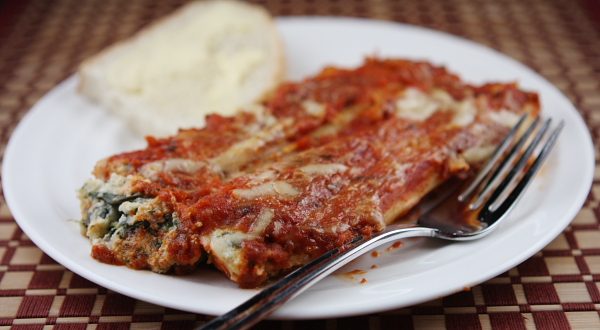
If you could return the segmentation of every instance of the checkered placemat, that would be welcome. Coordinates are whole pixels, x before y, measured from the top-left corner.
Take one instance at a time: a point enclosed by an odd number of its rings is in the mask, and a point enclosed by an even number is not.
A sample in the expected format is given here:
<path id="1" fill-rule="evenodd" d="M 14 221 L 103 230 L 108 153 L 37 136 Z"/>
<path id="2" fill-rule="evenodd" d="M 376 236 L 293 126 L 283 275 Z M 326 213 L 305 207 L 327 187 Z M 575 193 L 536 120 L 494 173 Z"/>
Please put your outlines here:
<path id="1" fill-rule="evenodd" d="M 600 2 L 593 0 L 456 0 L 448 1 L 426 0 L 415 1 L 405 0 L 264 0 L 254 2 L 263 5 L 274 15 L 328 15 L 366 17 L 415 24 L 459 35 L 494 48 L 526 64 L 550 80 L 576 105 L 591 131 L 597 151 L 600 141 Z M 557 239 L 530 259 L 505 273 L 469 290 L 423 304 L 382 313 L 347 318 L 307 321 L 262 321 L 255 329 L 520 329 L 600 329 L 600 249 L 599 202 L 600 198 L 599 171 L 586 203 L 573 222 Z M 186 0 L 82 0 L 0 0 L 0 155 L 18 122 L 36 101 L 58 83 L 72 74 L 81 61 L 106 46 L 130 35 L 149 22 L 179 7 Z M 190 329 L 205 322 L 209 317 L 165 308 L 126 297 L 89 282 L 58 264 L 35 246 L 15 223 L 4 200 L 0 195 L 0 329 Z"/>

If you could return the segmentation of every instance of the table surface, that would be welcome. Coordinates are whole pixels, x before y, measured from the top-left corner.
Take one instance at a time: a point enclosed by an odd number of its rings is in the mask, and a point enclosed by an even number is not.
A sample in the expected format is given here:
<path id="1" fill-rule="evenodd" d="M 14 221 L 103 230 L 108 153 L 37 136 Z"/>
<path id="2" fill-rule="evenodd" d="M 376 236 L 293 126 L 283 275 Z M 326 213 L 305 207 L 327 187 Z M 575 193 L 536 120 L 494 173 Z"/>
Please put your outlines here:
<path id="1" fill-rule="evenodd" d="M 261 4 L 275 16 L 314 15 L 365 17 L 419 25 L 458 35 L 494 48 L 522 62 L 537 71 L 558 87 L 576 106 L 587 123 L 597 150 L 600 140 L 600 3 L 596 0 L 505 0 L 455 0 L 451 1 L 367 0 L 264 0 L 252 2 Z M 523 263 L 501 275 L 466 291 L 419 305 L 375 314 L 335 319 L 303 321 L 262 321 L 253 329 L 577 329 L 600 329 L 600 235 L 598 198 L 600 172 L 596 171 L 594 183 L 585 204 L 570 226 L 544 249 Z M 81 61 L 113 42 L 128 37 L 145 24 L 172 11 L 186 0 L 140 0 L 130 1 L 108 0 L 8 0 L 0 1 L 0 150 L 2 154 L 13 130 L 23 116 L 39 98 L 74 72 Z M 32 243 L 14 221 L 4 199 L 0 195 L 0 329 L 191 329 L 212 318 L 148 304 L 116 293 L 91 283 L 52 260 Z"/>

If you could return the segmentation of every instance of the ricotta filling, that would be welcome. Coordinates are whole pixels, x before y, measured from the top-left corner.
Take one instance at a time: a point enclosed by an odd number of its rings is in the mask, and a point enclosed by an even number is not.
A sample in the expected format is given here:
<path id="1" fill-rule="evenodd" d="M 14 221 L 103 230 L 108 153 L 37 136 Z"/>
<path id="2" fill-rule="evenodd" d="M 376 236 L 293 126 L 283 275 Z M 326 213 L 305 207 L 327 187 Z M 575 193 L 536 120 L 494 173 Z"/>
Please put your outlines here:
<path id="1" fill-rule="evenodd" d="M 87 210 L 82 221 L 82 232 L 91 239 L 100 238 L 107 234 L 112 223 L 118 220 L 119 214 L 118 209 L 118 205 L 127 200 L 133 198 L 132 177 L 114 174 L 105 182 L 99 179 L 90 179 L 85 182 L 83 186 L 78 192 L 78 197 Z"/>
<path id="2" fill-rule="evenodd" d="M 241 256 L 243 241 L 255 239 L 263 235 L 267 227 L 272 221 L 274 217 L 274 210 L 269 208 L 264 208 L 257 217 L 249 232 L 248 233 L 237 230 L 223 229 L 218 229 L 211 233 L 209 237 L 209 242 L 205 245 L 210 247 L 211 255 L 221 261 L 221 265 L 226 266 L 233 279 L 243 272 L 241 268 L 244 264 L 244 260 Z M 264 272 L 264 269 L 259 269 L 258 272 Z"/>
<path id="3" fill-rule="evenodd" d="M 147 180 L 138 175 L 121 176 L 114 173 L 107 182 L 97 179 L 89 179 L 77 193 L 84 207 L 85 214 L 82 221 L 82 233 L 90 239 L 93 245 L 104 244 L 110 249 L 114 248 L 116 243 L 124 239 L 129 233 L 142 227 L 153 236 L 157 236 L 157 230 L 152 227 L 151 222 L 160 229 L 168 231 L 177 229 L 178 217 L 177 213 L 166 212 L 164 205 L 157 197 L 144 197 L 134 190 L 132 183 L 138 180 Z"/>

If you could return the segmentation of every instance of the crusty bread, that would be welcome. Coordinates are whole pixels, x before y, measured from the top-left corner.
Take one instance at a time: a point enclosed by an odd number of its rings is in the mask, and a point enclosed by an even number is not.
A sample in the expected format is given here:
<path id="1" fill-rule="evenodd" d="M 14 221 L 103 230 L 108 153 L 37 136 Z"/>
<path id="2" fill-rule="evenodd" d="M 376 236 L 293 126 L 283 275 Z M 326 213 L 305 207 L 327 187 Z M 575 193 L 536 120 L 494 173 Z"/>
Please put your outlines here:
<path id="1" fill-rule="evenodd" d="M 79 70 L 80 80 L 79 91 L 124 119 L 135 131 L 142 135 L 164 136 L 175 134 L 179 128 L 202 127 L 205 123 L 205 116 L 209 113 L 232 115 L 249 104 L 257 102 L 283 79 L 284 61 L 282 42 L 274 21 L 267 11 L 258 6 L 231 0 L 213 0 L 209 1 L 193 1 L 172 14 L 153 23 L 130 38 L 109 47 L 83 62 Z"/>

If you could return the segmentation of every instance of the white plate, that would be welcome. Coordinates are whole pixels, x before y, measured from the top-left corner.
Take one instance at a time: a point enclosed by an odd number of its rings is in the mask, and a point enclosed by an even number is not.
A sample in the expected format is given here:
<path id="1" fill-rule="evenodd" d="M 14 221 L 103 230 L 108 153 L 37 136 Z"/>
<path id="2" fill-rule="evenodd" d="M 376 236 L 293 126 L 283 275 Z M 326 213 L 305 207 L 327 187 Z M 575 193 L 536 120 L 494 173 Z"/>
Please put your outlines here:
<path id="1" fill-rule="evenodd" d="M 545 116 L 566 120 L 566 126 L 547 164 L 516 209 L 498 230 L 479 242 L 449 243 L 431 239 L 415 239 L 407 241 L 405 246 L 377 257 L 363 256 L 337 273 L 360 269 L 368 271 L 360 276 L 330 276 L 278 310 L 271 318 L 295 319 L 338 317 L 375 312 L 412 305 L 450 294 L 485 281 L 515 266 L 540 250 L 562 232 L 579 211 L 589 191 L 594 169 L 593 147 L 587 128 L 573 105 L 553 85 L 525 66 L 498 52 L 455 36 L 412 26 L 361 19 L 299 17 L 277 19 L 287 47 L 289 79 L 297 79 L 317 73 L 324 65 L 357 66 L 366 56 L 397 57 L 424 60 L 446 66 L 465 80 L 477 84 L 489 81 L 518 81 L 524 89 L 540 92 Z M 257 291 L 239 289 L 215 270 L 204 268 L 189 276 L 181 277 L 161 275 L 98 263 L 90 257 L 90 245 L 79 233 L 78 223 L 79 207 L 75 192 L 88 177 L 96 161 L 111 154 L 144 147 L 144 140 L 134 135 L 115 117 L 76 94 L 77 76 L 73 76 L 53 89 L 35 105 L 20 123 L 12 136 L 5 154 L 2 176 L 4 192 L 11 211 L 21 227 L 34 243 L 54 259 L 74 272 L 102 286 L 144 301 L 186 311 L 207 314 L 222 314 L 250 297 Z M 363 284 L 358 283 L 363 277 L 368 281 Z"/>

